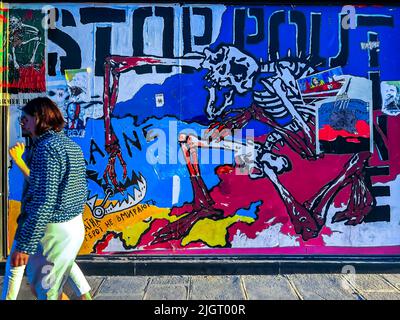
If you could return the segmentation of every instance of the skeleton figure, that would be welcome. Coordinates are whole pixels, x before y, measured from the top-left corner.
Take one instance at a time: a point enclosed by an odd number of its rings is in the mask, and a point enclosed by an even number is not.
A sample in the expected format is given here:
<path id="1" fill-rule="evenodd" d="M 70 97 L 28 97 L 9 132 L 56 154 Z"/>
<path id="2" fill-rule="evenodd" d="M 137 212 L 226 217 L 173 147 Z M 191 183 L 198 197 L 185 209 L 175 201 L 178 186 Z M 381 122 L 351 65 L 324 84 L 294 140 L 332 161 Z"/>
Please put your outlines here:
<path id="1" fill-rule="evenodd" d="M 319 193 L 303 204 L 299 204 L 290 193 L 279 181 L 276 175 L 290 168 L 288 158 L 271 153 L 277 142 L 285 143 L 305 159 L 316 159 L 315 145 L 313 128 L 315 115 L 314 109 L 304 104 L 295 81 L 314 72 L 308 60 L 298 57 L 288 57 L 258 65 L 254 59 L 233 47 L 221 45 L 214 54 L 206 49 L 204 53 L 176 59 L 149 57 L 126 57 L 112 56 L 106 59 L 104 86 L 104 109 L 106 140 L 106 150 L 109 154 L 109 162 L 103 176 L 104 180 L 108 183 L 108 176 L 119 191 L 123 191 L 117 181 L 115 170 L 115 161 L 117 156 L 122 166 L 125 180 L 126 174 L 126 164 L 123 159 L 118 140 L 111 126 L 111 116 L 117 100 L 120 74 L 132 70 L 139 65 L 155 65 L 188 66 L 196 69 L 205 68 L 209 71 L 205 78 L 210 81 L 209 94 L 206 109 L 207 117 L 216 121 L 210 126 L 206 139 L 196 139 L 192 136 L 180 136 L 179 140 L 190 175 L 194 196 L 192 212 L 157 231 L 153 243 L 182 238 L 196 221 L 203 218 L 220 219 L 224 213 L 212 207 L 214 203 L 201 176 L 197 158 L 197 147 L 218 148 L 235 148 L 234 143 L 230 146 L 224 144 L 216 145 L 233 129 L 242 128 L 253 118 L 270 126 L 274 130 L 268 136 L 264 145 L 257 145 L 256 160 L 247 166 L 251 169 L 249 173 L 251 178 L 268 177 L 275 186 L 284 202 L 296 231 L 306 240 L 316 237 L 325 222 L 327 209 L 339 190 L 352 183 L 352 200 L 348 204 L 349 209 L 335 218 L 354 223 L 360 223 L 375 202 L 364 182 L 364 168 L 369 157 L 366 153 L 355 155 L 345 166 L 340 176 L 327 185 L 323 186 Z M 235 94 L 242 94 L 251 90 L 254 84 L 255 78 L 261 71 L 272 75 L 261 80 L 265 90 L 253 92 L 254 101 L 250 107 L 232 110 L 226 109 L 233 104 Z M 216 91 L 227 87 L 228 92 L 220 106 L 216 106 Z M 290 116 L 290 122 L 284 126 L 279 124 L 278 119 Z M 240 113 L 234 117 L 227 117 L 232 113 Z M 242 156 L 242 163 L 246 163 L 246 155 Z"/>
<path id="2" fill-rule="evenodd" d="M 10 20 L 10 34 L 11 50 L 11 54 L 10 59 L 13 63 L 14 68 L 18 70 L 21 67 L 17 60 L 16 53 L 16 48 L 20 48 L 27 45 L 31 42 L 34 42 L 34 47 L 31 54 L 31 58 L 29 60 L 28 65 L 33 65 L 36 57 L 37 50 L 41 40 L 40 31 L 36 27 L 24 24 L 20 18 L 11 15 Z"/>
<path id="3" fill-rule="evenodd" d="M 315 71 L 311 66 L 308 59 L 299 57 L 291 57 L 289 50 L 287 58 L 260 64 L 259 68 L 255 69 L 254 66 L 248 73 L 247 84 L 253 82 L 256 74 L 253 70 L 258 70 L 259 73 L 267 73 L 273 75 L 259 80 L 264 87 L 263 91 L 253 91 L 253 105 L 249 108 L 238 109 L 225 112 L 221 108 L 219 113 L 221 120 L 217 120 L 211 125 L 209 134 L 212 139 L 218 139 L 222 130 L 227 129 L 237 129 L 242 128 L 252 119 L 256 119 L 269 125 L 275 129 L 274 133 L 269 135 L 267 140 L 266 145 L 269 150 L 278 142 L 282 143 L 286 142 L 290 147 L 304 158 L 311 159 L 317 158 L 315 150 L 315 135 L 311 127 L 314 123 L 315 113 L 313 107 L 305 105 L 301 97 L 301 93 L 296 84 L 296 80 Z M 222 84 L 226 83 L 225 76 L 215 72 L 213 79 L 213 83 Z M 286 117 L 290 117 L 291 121 L 286 126 L 280 126 L 277 121 Z M 240 113 L 235 117 L 227 117 L 232 112 Z M 208 113 L 209 118 L 215 120 L 215 113 Z M 239 93 L 244 93 L 245 86 L 240 86 L 243 90 Z M 218 69 L 222 69 L 222 66 L 218 66 Z M 235 88 L 239 86 L 236 86 L 230 86 Z"/>

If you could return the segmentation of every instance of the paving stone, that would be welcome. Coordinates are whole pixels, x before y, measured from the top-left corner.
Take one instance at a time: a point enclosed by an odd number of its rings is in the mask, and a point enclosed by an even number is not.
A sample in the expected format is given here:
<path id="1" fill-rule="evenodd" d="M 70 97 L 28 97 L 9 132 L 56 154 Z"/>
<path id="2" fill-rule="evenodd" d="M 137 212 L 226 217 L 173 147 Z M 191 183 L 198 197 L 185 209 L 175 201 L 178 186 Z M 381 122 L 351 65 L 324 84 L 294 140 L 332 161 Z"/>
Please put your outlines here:
<path id="1" fill-rule="evenodd" d="M 36 300 L 36 298 L 33 294 L 29 285 L 26 277 L 24 277 L 22 283 L 21 282 L 21 287 L 18 295 L 17 300 Z"/>
<path id="2" fill-rule="evenodd" d="M 359 299 L 359 297 L 356 293 L 352 291 L 350 286 L 348 286 L 346 282 L 344 282 L 341 274 L 292 274 L 287 276 L 295 286 L 303 300 L 350 300 Z"/>
<path id="3" fill-rule="evenodd" d="M 368 300 L 400 300 L 400 292 L 363 292 L 363 296 Z"/>
<path id="4" fill-rule="evenodd" d="M 376 274 L 356 274 L 354 277 L 354 286 L 359 290 L 362 292 L 377 291 L 383 291 L 381 290 L 390 291 L 394 291 L 396 290 L 392 287 L 378 275 Z"/>
<path id="5" fill-rule="evenodd" d="M 247 294 L 249 300 L 295 300 L 299 299 L 295 292 L 291 287 L 289 282 L 284 276 L 266 275 L 255 276 L 249 275 L 242 276 Z"/>
<path id="6" fill-rule="evenodd" d="M 99 289 L 96 298 L 102 296 L 128 297 L 128 299 L 142 299 L 144 294 L 145 289 L 149 280 L 147 276 L 115 276 L 111 277 L 106 277 Z"/>
<path id="7" fill-rule="evenodd" d="M 155 277 L 151 277 L 150 285 L 189 285 L 190 279 L 190 277 L 188 276 L 153 276 Z"/>
<path id="8" fill-rule="evenodd" d="M 151 282 L 146 291 L 144 296 L 144 300 L 187 300 L 188 296 L 188 286 L 178 285 L 154 285 Z"/>
<path id="9" fill-rule="evenodd" d="M 87 281 L 88 281 L 91 288 L 91 294 L 93 298 L 96 294 L 99 288 L 100 284 L 104 281 L 105 277 L 97 276 L 88 276 L 90 277 L 86 277 Z M 71 300 L 75 300 L 78 298 L 75 293 L 69 285 L 68 283 L 67 283 L 64 288 L 64 291 L 68 296 Z"/>
<path id="10" fill-rule="evenodd" d="M 17 300 L 34 300 L 36 299 L 33 295 L 31 291 L 30 287 L 27 281 L 26 277 L 24 277 L 21 284 L 20 290 L 18 295 Z M 0 292 L 2 292 L 3 287 L 4 277 L 0 277 Z"/>
<path id="11" fill-rule="evenodd" d="M 400 275 L 396 274 L 381 274 L 380 276 L 384 278 L 388 281 L 394 286 L 400 290 Z"/>
<path id="12" fill-rule="evenodd" d="M 138 295 L 129 296 L 123 295 L 98 295 L 93 299 L 96 300 L 142 300 L 142 297 Z"/>
<path id="13" fill-rule="evenodd" d="M 241 300 L 245 299 L 245 297 L 241 285 L 239 276 L 191 276 L 191 286 L 190 290 L 189 299 L 196 300 Z"/>

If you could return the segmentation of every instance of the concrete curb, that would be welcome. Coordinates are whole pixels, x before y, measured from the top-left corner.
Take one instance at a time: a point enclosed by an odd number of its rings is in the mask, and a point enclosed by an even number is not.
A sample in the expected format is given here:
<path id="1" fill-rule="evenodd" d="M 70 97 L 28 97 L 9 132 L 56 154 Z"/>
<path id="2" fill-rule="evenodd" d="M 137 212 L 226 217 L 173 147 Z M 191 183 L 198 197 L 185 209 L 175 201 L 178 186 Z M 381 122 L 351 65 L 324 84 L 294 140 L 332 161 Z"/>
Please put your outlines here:
<path id="1" fill-rule="evenodd" d="M 144 276 L 167 275 L 268 275 L 291 274 L 308 274 L 312 273 L 329 274 L 346 273 L 346 269 L 352 268 L 357 274 L 378 273 L 387 274 L 400 273 L 400 257 L 325 257 L 257 257 L 227 257 L 181 256 L 177 257 L 157 256 L 123 256 L 97 257 L 78 257 L 77 262 L 85 274 L 89 276 L 128 276 L 137 275 Z M 4 273 L 6 263 L 0 262 L 0 272 Z"/>

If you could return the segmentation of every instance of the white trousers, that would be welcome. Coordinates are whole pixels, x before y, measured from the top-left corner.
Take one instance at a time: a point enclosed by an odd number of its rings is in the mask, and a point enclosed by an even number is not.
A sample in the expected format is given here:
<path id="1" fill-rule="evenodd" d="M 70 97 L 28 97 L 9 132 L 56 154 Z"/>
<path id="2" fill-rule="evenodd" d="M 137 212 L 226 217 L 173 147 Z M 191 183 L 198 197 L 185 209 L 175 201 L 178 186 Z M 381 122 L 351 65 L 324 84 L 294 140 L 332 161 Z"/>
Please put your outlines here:
<path id="1" fill-rule="evenodd" d="M 68 222 L 60 223 L 48 224 L 44 236 L 41 241 L 38 250 L 36 254 L 30 256 L 26 267 L 28 280 L 36 292 L 38 299 L 58 299 L 66 280 L 72 288 L 77 297 L 90 292 L 90 286 L 79 267 L 75 262 L 76 257 L 82 244 L 84 237 L 84 227 L 81 214 Z M 11 267 L 11 257 L 17 245 L 15 240 L 6 264 L 6 271 L 3 284 L 2 297 L 3 300 L 16 300 L 22 282 L 25 266 L 17 267 Z"/>

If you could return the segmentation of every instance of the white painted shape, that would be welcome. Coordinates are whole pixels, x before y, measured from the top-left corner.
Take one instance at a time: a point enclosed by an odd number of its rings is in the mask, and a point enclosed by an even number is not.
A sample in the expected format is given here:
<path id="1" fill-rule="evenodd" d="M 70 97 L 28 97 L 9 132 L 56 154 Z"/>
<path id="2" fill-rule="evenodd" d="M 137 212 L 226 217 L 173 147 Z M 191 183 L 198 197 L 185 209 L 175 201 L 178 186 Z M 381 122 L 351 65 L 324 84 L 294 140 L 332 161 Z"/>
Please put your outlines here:
<path id="1" fill-rule="evenodd" d="M 297 236 L 290 236 L 286 234 L 281 233 L 280 231 L 282 227 L 282 223 L 278 223 L 258 233 L 254 239 L 250 238 L 239 230 L 237 232 L 234 236 L 232 242 L 232 248 L 262 248 L 285 247 L 296 247 L 300 245 L 297 241 Z"/>
<path id="2" fill-rule="evenodd" d="M 164 21 L 162 17 L 151 16 L 153 17 L 147 17 L 144 22 L 143 32 L 144 46 L 143 50 L 145 55 L 150 55 L 162 57 L 163 55 L 162 49 L 163 47 L 163 43 Z"/>
<path id="3" fill-rule="evenodd" d="M 179 200 L 180 190 L 180 178 L 178 175 L 174 175 L 172 181 L 173 179 L 172 192 L 172 205 L 173 205 L 177 204 Z"/>
<path id="4" fill-rule="evenodd" d="M 123 247 L 123 245 L 120 239 L 118 238 L 114 238 L 110 240 L 107 246 L 103 251 L 103 253 L 122 252 L 128 251 L 127 250 L 127 249 Z"/>

